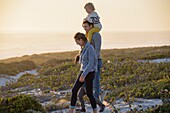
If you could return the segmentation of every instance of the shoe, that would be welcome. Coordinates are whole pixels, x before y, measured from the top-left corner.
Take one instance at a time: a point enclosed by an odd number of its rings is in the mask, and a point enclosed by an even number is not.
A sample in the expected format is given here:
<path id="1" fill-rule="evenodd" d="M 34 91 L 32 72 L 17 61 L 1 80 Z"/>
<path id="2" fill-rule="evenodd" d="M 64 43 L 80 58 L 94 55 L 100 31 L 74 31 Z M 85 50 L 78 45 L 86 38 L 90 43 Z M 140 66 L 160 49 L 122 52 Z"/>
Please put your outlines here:
<path id="1" fill-rule="evenodd" d="M 86 110 L 87 109 L 83 108 L 79 111 L 84 112 L 86 112 Z"/>
<path id="2" fill-rule="evenodd" d="M 98 112 L 103 112 L 105 108 L 105 107 L 104 103 L 100 108 L 100 111 Z"/>
<path id="3" fill-rule="evenodd" d="M 82 112 L 86 112 L 86 109 L 84 108 L 80 109 L 76 109 L 76 111 Z"/>

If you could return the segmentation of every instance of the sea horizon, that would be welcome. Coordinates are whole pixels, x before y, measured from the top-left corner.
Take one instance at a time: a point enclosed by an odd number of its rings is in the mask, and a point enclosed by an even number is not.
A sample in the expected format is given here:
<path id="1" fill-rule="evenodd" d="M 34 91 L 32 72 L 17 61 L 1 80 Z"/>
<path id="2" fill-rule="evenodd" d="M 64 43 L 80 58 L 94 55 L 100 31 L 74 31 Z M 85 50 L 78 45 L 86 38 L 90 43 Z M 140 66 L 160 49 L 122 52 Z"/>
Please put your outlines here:
<path id="1" fill-rule="evenodd" d="M 80 50 L 80 47 L 75 43 L 73 38 L 74 34 L 74 32 L 62 33 L 54 33 L 56 32 L 49 33 L 51 32 L 38 33 L 34 32 L 36 33 L 0 33 L 0 60 L 6 59 L 14 57 L 21 57 L 25 55 L 41 54 L 45 53 L 62 52 L 66 52 L 71 51 Z M 154 31 L 152 32 L 101 32 L 102 38 L 102 45 L 101 49 L 119 49 L 134 48 L 144 47 L 165 46 L 170 46 L 170 31 Z"/>

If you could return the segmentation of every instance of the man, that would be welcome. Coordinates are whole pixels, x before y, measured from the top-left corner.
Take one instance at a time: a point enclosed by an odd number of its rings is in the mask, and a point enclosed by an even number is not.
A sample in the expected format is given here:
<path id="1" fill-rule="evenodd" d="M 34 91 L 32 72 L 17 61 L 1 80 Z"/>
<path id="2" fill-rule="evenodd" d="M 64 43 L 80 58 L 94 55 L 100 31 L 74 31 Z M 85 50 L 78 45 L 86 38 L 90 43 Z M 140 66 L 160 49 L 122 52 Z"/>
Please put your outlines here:
<path id="1" fill-rule="evenodd" d="M 94 91 L 94 96 L 97 98 L 99 98 L 100 90 L 100 70 L 102 66 L 102 63 L 100 55 L 101 45 L 101 35 L 97 32 L 95 33 L 94 33 L 92 37 L 92 41 L 90 42 L 93 46 L 95 48 L 98 61 L 96 76 L 95 77 L 93 86 L 94 88 L 95 93 Z M 87 21 L 84 21 L 82 25 L 84 29 L 86 32 L 86 38 L 87 36 L 87 35 L 90 30 L 91 29 L 93 28 L 93 24 Z"/>
<path id="2" fill-rule="evenodd" d="M 105 108 L 105 105 L 103 104 L 102 103 L 99 99 L 100 91 L 100 70 L 102 66 L 102 61 L 100 56 L 101 44 L 101 35 L 97 32 L 93 34 L 91 43 L 95 49 L 98 61 L 97 68 L 97 72 L 95 72 L 95 77 L 93 81 L 93 87 L 94 95 L 96 102 L 100 107 L 100 112 L 103 112 Z M 86 92 L 84 87 L 81 88 L 78 95 L 79 99 L 80 100 L 82 109 L 81 110 L 82 112 L 86 112 L 85 106 L 84 103 L 83 97 L 86 93 Z M 84 29 L 86 32 L 86 38 L 88 33 L 93 27 L 93 23 L 87 22 L 89 21 L 84 21 L 82 25 Z"/>

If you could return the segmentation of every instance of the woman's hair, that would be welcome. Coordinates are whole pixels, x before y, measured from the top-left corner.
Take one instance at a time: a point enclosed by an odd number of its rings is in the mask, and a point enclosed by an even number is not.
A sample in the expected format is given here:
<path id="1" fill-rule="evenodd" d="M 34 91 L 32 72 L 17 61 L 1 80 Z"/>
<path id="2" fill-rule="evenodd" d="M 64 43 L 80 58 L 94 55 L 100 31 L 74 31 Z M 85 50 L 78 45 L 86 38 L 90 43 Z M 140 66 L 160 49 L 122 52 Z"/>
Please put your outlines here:
<path id="1" fill-rule="evenodd" d="M 85 42 L 87 42 L 87 40 L 86 36 L 82 33 L 79 32 L 75 34 L 74 39 L 76 40 L 80 40 L 81 39 Z"/>
<path id="2" fill-rule="evenodd" d="M 93 4 L 94 3 L 88 2 L 90 3 L 86 3 L 84 7 L 85 9 L 88 5 L 89 6 L 94 10 L 95 10 L 95 8 Z"/>

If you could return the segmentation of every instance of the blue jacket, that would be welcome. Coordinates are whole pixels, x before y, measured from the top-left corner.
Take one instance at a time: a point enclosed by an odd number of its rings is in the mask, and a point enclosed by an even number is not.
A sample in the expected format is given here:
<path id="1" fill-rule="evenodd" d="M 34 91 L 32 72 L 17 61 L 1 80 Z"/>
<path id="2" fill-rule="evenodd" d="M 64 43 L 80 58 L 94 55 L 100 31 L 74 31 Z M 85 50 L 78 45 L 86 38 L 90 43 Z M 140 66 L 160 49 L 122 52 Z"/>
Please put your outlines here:
<path id="1" fill-rule="evenodd" d="M 88 42 L 86 42 L 85 47 L 81 50 L 80 55 L 80 62 L 81 66 L 80 71 L 83 71 L 82 76 L 85 77 L 86 77 L 89 72 L 96 71 L 97 65 L 97 60 L 96 51 L 95 51 L 93 46 Z"/>

